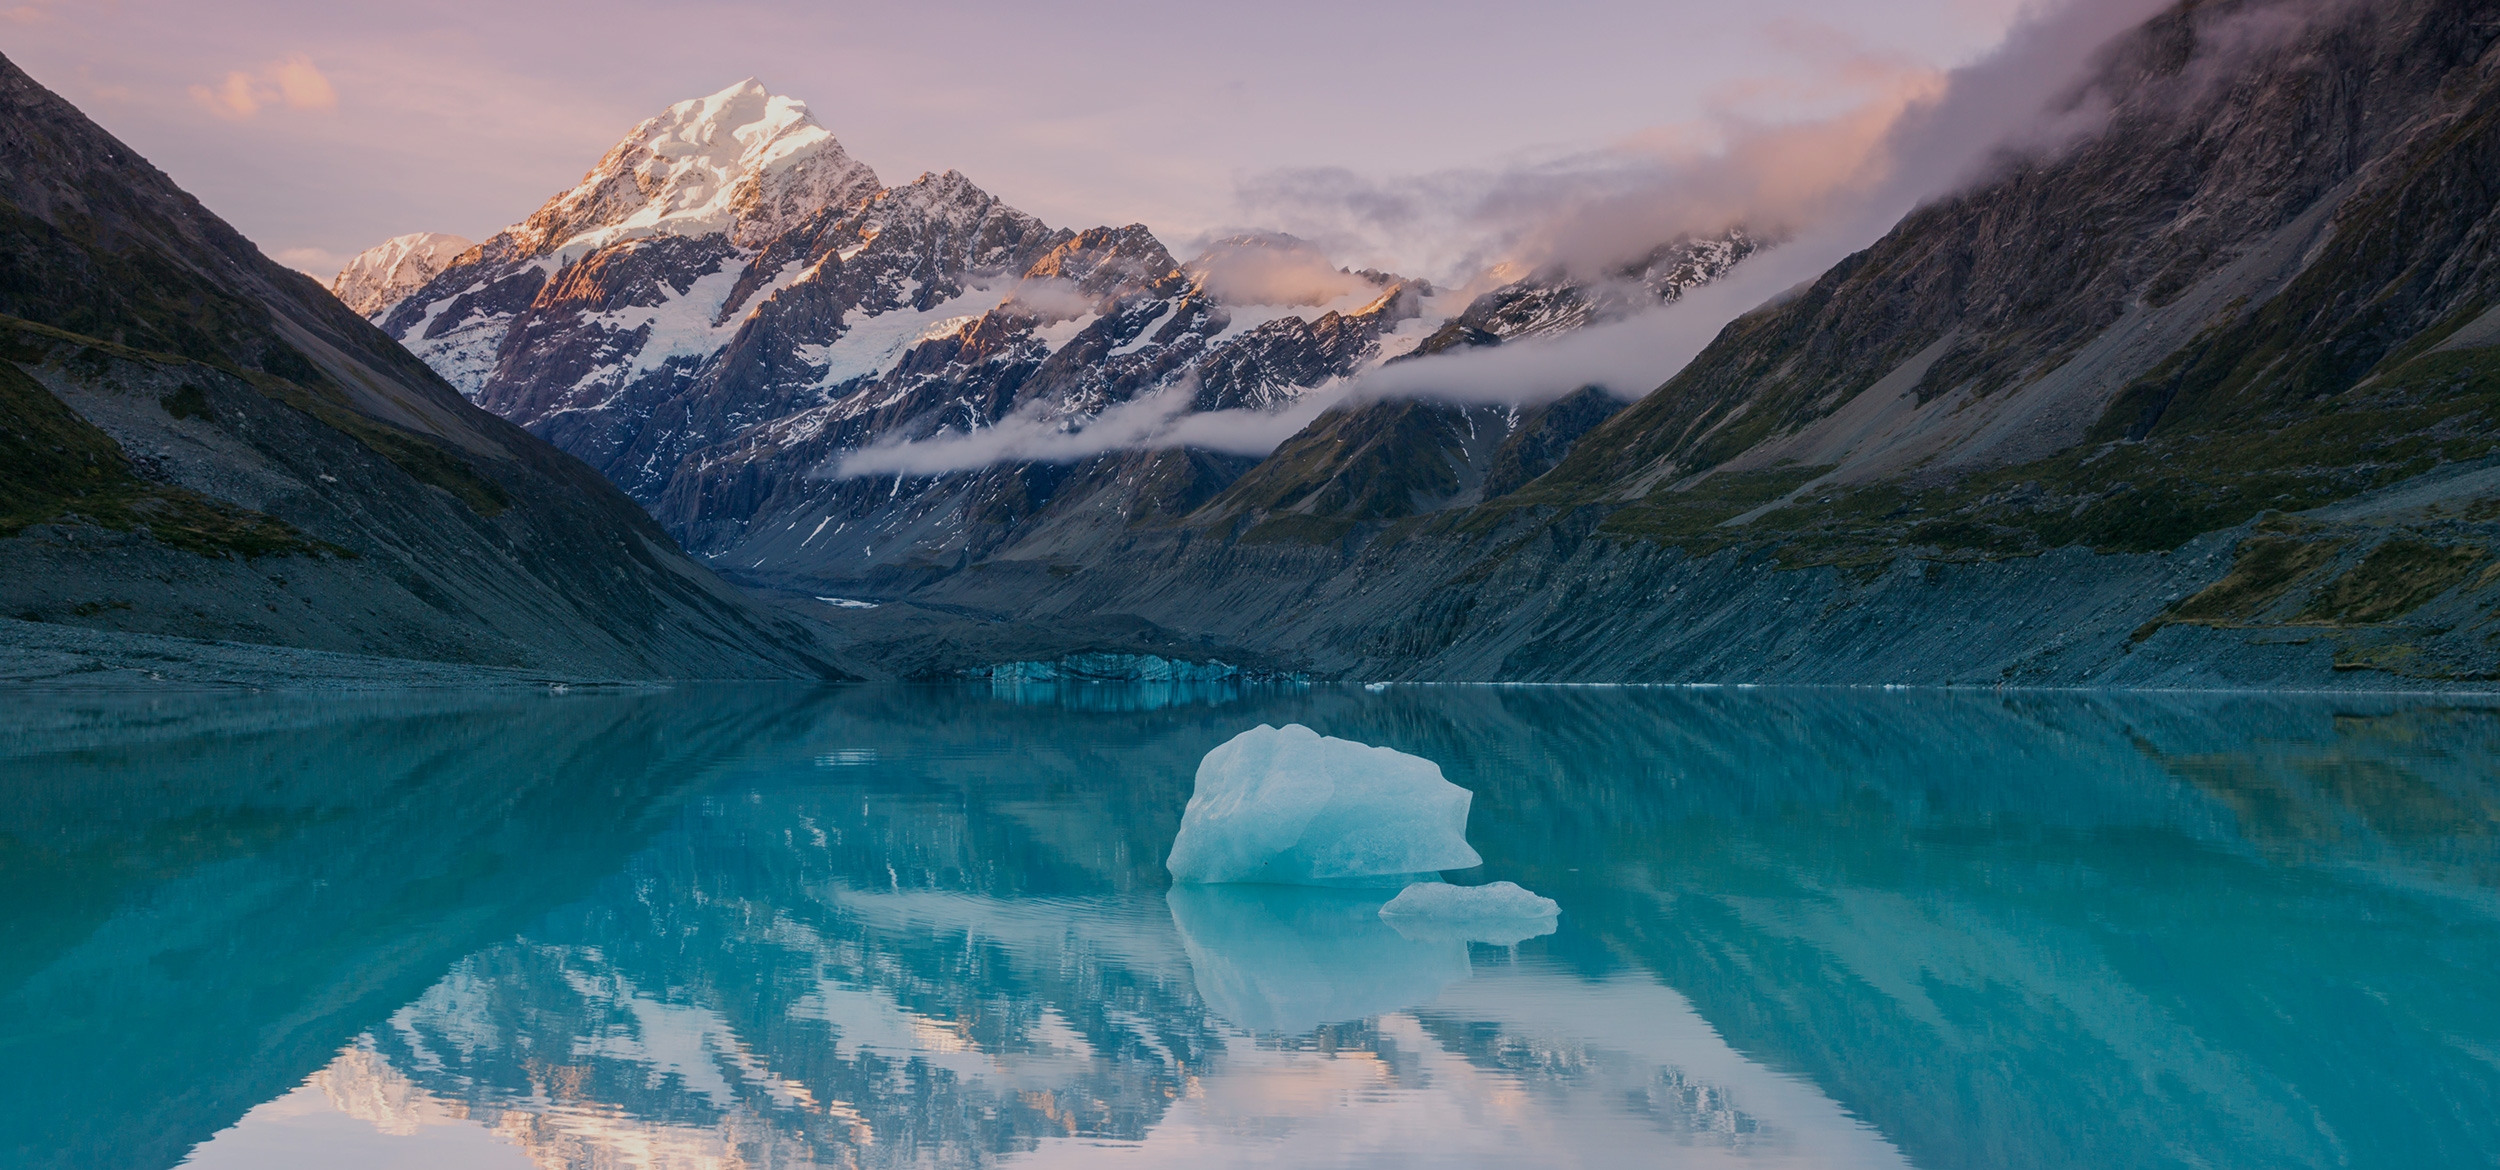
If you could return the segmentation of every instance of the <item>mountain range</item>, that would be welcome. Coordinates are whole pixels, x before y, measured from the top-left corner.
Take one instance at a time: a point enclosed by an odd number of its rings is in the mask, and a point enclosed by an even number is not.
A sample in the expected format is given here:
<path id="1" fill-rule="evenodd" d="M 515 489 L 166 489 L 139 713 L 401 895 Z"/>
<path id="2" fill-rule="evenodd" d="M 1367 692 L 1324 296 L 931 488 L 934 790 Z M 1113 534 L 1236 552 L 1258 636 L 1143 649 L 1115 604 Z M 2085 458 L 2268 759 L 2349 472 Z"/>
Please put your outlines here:
<path id="1" fill-rule="evenodd" d="M 899 443 L 1003 429 L 1071 435 L 1121 412 L 1157 407 L 1171 415 L 1271 411 L 1399 357 L 1563 332 L 1672 299 L 1723 274 L 1756 247 L 1741 227 L 1714 239 L 1673 241 L 1593 283 L 1553 270 L 1513 278 L 1466 302 L 1424 280 L 1336 267 L 1310 243 L 1268 232 L 1220 239 L 1184 264 L 1144 225 L 1054 229 L 950 171 L 889 188 L 809 116 L 805 105 L 747 80 L 637 125 L 573 187 L 368 315 L 475 400 L 592 464 L 650 509 L 689 548 L 751 581 L 805 588 L 887 567 L 980 559 L 1027 530 L 1080 514 L 1180 517 L 1229 487 L 1259 460 L 1220 450 L 1100 451 L 1081 457 L 877 475 L 830 475 L 847 455 Z M 334 286 L 346 296 L 407 249 L 405 236 L 357 259 Z M 1478 462 L 1491 456 L 1516 411 L 1474 419 Z"/>
<path id="2" fill-rule="evenodd" d="M 2500 674 L 2499 282 L 2489 241 L 2500 170 L 2500 16 L 2465 0 L 2314 6 L 2279 0 L 2194 0 L 2105 45 L 2058 108 L 2067 137 L 2015 150 L 1812 280 L 1738 317 L 1666 383 L 1626 402 L 1606 387 L 1508 403 L 1362 393 L 1374 381 L 1430 382 L 1444 357 L 1606 326 L 1625 330 L 1784 243 L 1756 226 L 1630 245 L 1608 266 L 1500 268 L 1451 285 L 1335 264 L 1312 243 L 1261 231 L 1208 242 L 1184 261 L 1143 225 L 1052 228 L 950 171 L 890 187 L 792 100 L 748 80 L 637 125 L 573 187 L 482 243 L 419 232 L 357 258 L 329 293 L 281 268 L 68 105 L 9 69 L 0 296 L 11 426 L 0 595 L 19 644 L 33 628 L 201 638 L 600 675 L 951 675 L 1082 650 L 1140 651 L 1360 679 L 2350 687 L 2481 686 Z"/>
<path id="3" fill-rule="evenodd" d="M 1348 399 L 1262 455 L 1170 439 L 1041 459 L 1010 441 L 985 466 L 914 465 L 895 443 L 1105 426 L 1139 409 L 1276 411 L 1404 357 L 1575 329 L 1714 281 L 1766 243 L 1745 231 L 1669 242 L 1593 279 L 1556 270 L 1479 281 L 1464 294 L 1384 273 L 1343 271 L 1291 238 L 1243 236 L 1181 264 L 1142 227 L 1051 230 L 949 173 L 885 189 L 792 103 L 747 82 L 644 123 L 571 190 L 377 315 L 383 325 L 477 400 L 599 467 L 711 564 L 752 586 L 919 604 L 1046 625 L 1116 615 L 1343 678 L 2360 686 L 2470 684 L 2500 672 L 2492 366 L 2500 328 L 2488 258 L 2496 16 L 2461 0 L 2318 8 L 2243 0 L 2181 4 L 2102 49 L 2064 106 L 2107 113 L 2072 142 L 2005 153 L 1979 180 L 1928 203 L 1815 281 L 1738 319 L 1672 380 L 1628 405 L 1593 390 L 1535 406 Z"/>

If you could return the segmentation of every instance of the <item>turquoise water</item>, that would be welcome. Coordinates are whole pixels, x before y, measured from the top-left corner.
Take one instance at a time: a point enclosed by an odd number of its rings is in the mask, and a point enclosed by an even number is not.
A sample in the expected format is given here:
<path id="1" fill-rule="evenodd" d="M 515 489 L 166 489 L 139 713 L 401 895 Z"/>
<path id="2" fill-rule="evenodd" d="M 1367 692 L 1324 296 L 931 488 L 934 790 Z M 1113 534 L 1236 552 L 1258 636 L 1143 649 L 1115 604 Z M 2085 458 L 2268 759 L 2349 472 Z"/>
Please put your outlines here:
<path id="1" fill-rule="evenodd" d="M 654 694 L 8 698 L 0 724 L 0 1156 L 8 1167 L 507 1167 L 1115 1166 L 2482 1167 L 2500 1163 L 2500 706 L 2444 699 L 1469 688 L 1275 688 L 1190 684 L 827 689 L 709 688 Z M 1402 935 L 1376 916 L 1377 893 L 1169 887 L 1160 866 L 1201 754 L 1243 728 L 1288 721 L 1429 757 L 1476 794 L 1469 836 L 1487 861 L 1456 881 L 1512 880 L 1562 903 L 1557 931 L 1507 947 Z"/>

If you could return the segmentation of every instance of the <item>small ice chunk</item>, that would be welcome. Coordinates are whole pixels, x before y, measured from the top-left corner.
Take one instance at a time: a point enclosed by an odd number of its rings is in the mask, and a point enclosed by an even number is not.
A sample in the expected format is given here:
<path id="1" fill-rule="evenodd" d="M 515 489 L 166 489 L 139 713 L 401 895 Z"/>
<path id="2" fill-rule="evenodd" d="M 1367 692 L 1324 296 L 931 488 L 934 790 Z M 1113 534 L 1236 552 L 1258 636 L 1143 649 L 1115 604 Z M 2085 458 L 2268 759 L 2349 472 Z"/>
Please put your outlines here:
<path id="1" fill-rule="evenodd" d="M 1378 912 L 1400 935 L 1417 942 L 1477 942 L 1506 946 L 1555 932 L 1559 904 L 1506 881 L 1471 887 L 1436 882 L 1410 884 Z"/>
<path id="2" fill-rule="evenodd" d="M 1559 914 L 1559 903 L 1535 894 L 1511 882 L 1503 881 L 1480 886 L 1460 886 L 1437 882 L 1421 882 L 1409 885 L 1378 912 L 1397 926 L 1401 920 L 1425 920 L 1458 928 L 1461 932 L 1484 941 L 1495 941 L 1495 935 L 1509 935 L 1513 926 L 1542 926 L 1507 941 L 1552 932 L 1551 919 Z M 1503 929 L 1476 930 L 1480 927 Z"/>
<path id="3" fill-rule="evenodd" d="M 1202 762 L 1166 867 L 1180 882 L 1330 885 L 1401 884 L 1415 875 L 1477 866 L 1482 860 L 1463 835 L 1472 793 L 1448 782 L 1434 762 L 1390 749 L 1320 735 L 1305 726 L 1259 726 L 1210 751 Z"/>

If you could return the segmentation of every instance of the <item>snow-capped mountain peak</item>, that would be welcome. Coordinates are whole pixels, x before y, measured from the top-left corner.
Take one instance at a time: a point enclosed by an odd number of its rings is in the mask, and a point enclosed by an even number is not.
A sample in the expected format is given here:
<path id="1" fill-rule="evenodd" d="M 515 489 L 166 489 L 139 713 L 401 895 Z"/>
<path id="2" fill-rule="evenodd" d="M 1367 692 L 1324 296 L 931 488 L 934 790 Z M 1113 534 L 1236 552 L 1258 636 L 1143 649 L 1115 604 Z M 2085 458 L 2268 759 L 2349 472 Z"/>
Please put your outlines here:
<path id="1" fill-rule="evenodd" d="M 356 256 L 340 271 L 330 287 L 334 295 L 360 315 L 373 316 L 388 307 L 430 280 L 462 254 L 475 247 L 474 242 L 460 236 L 443 233 L 421 232 L 397 236 Z"/>
<path id="2" fill-rule="evenodd" d="M 852 158 L 799 99 L 773 94 L 751 77 L 708 96 L 682 101 L 634 128 L 574 188 L 551 201 L 512 233 L 534 254 L 561 253 L 566 260 L 624 240 L 653 235 L 699 236 L 725 232 L 742 245 L 770 239 L 817 212 L 870 198 L 882 188 L 872 169 Z"/>

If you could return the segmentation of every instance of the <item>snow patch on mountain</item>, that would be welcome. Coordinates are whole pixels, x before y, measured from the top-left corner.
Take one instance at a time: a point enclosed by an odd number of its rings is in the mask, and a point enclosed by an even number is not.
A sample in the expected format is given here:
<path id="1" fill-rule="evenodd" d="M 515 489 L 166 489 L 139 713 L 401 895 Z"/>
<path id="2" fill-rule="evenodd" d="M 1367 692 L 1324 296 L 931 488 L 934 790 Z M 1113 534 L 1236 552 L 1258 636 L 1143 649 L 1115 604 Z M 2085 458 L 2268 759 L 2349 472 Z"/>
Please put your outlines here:
<path id="1" fill-rule="evenodd" d="M 828 390 L 888 372 L 914 345 L 955 336 L 979 321 L 983 312 L 1000 301 L 996 292 L 974 289 L 921 310 L 903 308 L 851 319 L 842 335 L 829 344 L 799 347 L 799 360 L 822 369 L 816 378 L 817 387 Z"/>
<path id="2" fill-rule="evenodd" d="M 419 325 L 402 336 L 403 344 L 463 395 L 476 401 L 496 367 L 499 351 L 510 321 L 510 314 L 466 312 L 455 318 L 450 315 L 461 306 L 456 300 L 433 304 Z"/>
<path id="3" fill-rule="evenodd" d="M 1049 349 L 1055 351 L 1065 346 L 1101 317 L 1100 313 L 1086 312 L 1076 316 L 1039 326 L 1033 330 L 1033 336 Z"/>
<path id="4" fill-rule="evenodd" d="M 716 323 L 721 308 L 742 274 L 739 268 L 726 267 L 695 279 L 683 293 L 672 295 L 656 306 L 629 306 L 586 316 L 585 322 L 615 333 L 646 331 L 643 344 L 621 363 L 626 377 L 639 376 L 660 368 L 673 359 L 703 360 L 724 346 L 742 322 Z"/>

